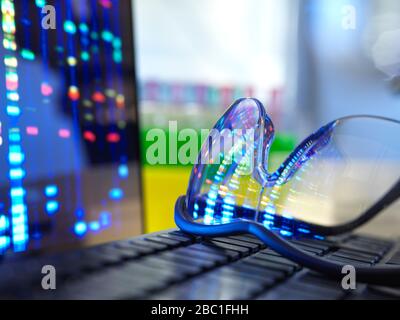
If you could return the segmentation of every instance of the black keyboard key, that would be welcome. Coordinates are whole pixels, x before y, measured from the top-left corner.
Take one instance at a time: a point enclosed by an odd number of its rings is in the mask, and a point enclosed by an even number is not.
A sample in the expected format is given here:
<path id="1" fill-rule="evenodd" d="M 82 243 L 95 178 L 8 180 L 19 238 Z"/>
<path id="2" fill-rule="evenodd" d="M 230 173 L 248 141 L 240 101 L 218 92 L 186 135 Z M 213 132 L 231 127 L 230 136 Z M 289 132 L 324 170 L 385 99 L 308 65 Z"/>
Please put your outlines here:
<path id="1" fill-rule="evenodd" d="M 324 250 L 307 246 L 302 244 L 296 244 L 296 248 L 297 247 L 302 250 L 307 252 L 310 253 L 317 255 L 323 255 L 324 251 Z"/>
<path id="2" fill-rule="evenodd" d="M 104 265 L 109 265 L 121 263 L 123 259 L 125 259 L 121 251 L 117 250 L 117 249 L 105 246 L 98 246 L 100 247 L 95 247 L 89 248 L 82 250 L 83 256 L 87 259 L 91 259 L 93 258 L 100 259 Z"/>
<path id="3" fill-rule="evenodd" d="M 153 242 L 161 244 L 164 244 L 171 248 L 177 247 L 181 245 L 181 242 L 173 239 L 169 239 L 157 236 L 149 236 L 145 238 L 145 241 Z"/>
<path id="4" fill-rule="evenodd" d="M 338 236 L 336 240 L 335 237 L 331 237 L 327 239 L 322 239 L 304 238 L 300 238 L 294 239 L 302 243 L 306 243 L 319 246 L 323 246 L 327 248 L 331 248 L 336 246 L 339 243 L 343 241 L 343 239 L 348 238 L 345 236 Z"/>
<path id="5" fill-rule="evenodd" d="M 265 249 L 264 249 L 259 252 L 261 253 L 271 255 L 282 257 L 282 255 L 275 251 L 269 248 Z"/>
<path id="6" fill-rule="evenodd" d="M 394 258 L 389 259 L 386 263 L 386 264 L 391 265 L 400 265 L 400 259 L 396 258 L 398 259 Z"/>
<path id="7" fill-rule="evenodd" d="M 246 281 L 241 281 L 224 277 L 219 277 L 212 274 L 207 274 L 197 278 L 190 282 L 177 285 L 171 287 L 165 291 L 152 296 L 151 299 L 182 300 L 198 300 L 202 299 L 209 300 L 207 299 L 215 300 L 222 299 L 222 300 L 245 299 L 249 299 L 263 289 L 263 286 L 258 283 Z"/>
<path id="8" fill-rule="evenodd" d="M 350 238 L 353 240 L 354 238 L 355 240 L 380 246 L 387 248 L 389 248 L 393 246 L 395 244 L 391 241 L 387 240 L 384 239 L 371 237 L 363 235 L 354 235 Z"/>
<path id="9" fill-rule="evenodd" d="M 162 234 L 157 235 L 157 236 L 162 238 L 175 240 L 179 242 L 183 245 L 187 245 L 193 243 L 194 243 L 194 239 L 192 239 L 185 237 L 177 235 L 166 233 Z"/>
<path id="10" fill-rule="evenodd" d="M 106 270 L 86 276 L 78 281 L 66 282 L 64 286 L 59 288 L 67 298 L 78 299 L 116 299 L 126 297 L 138 297 L 148 290 L 155 290 L 164 288 L 167 284 L 162 274 L 158 274 L 154 272 L 151 276 L 141 276 L 137 273 L 128 273 L 127 270 L 115 268 Z"/>
<path id="11" fill-rule="evenodd" d="M 255 270 L 251 268 L 250 269 L 245 266 L 240 267 L 236 267 L 228 265 L 218 269 L 216 273 L 220 273 L 227 276 L 231 276 L 244 281 L 255 281 L 262 284 L 265 287 L 270 287 L 276 283 L 279 279 L 269 274 L 265 274 L 265 272 L 260 272 L 259 270 Z"/>
<path id="12" fill-rule="evenodd" d="M 355 259 L 339 257 L 334 255 L 332 255 L 327 257 L 326 258 L 326 259 L 344 264 L 359 265 L 363 265 L 370 266 L 371 264 L 372 263 L 360 261 Z"/>
<path id="13" fill-rule="evenodd" d="M 174 250 L 175 251 L 170 251 L 164 252 L 156 256 L 159 258 L 171 261 L 189 265 L 192 266 L 197 266 L 204 270 L 206 270 L 215 267 L 216 265 L 213 261 L 209 261 L 204 259 L 199 259 L 195 257 L 191 256 L 187 256 Z"/>
<path id="14" fill-rule="evenodd" d="M 341 281 L 337 279 L 333 279 L 321 274 L 310 271 L 303 275 L 302 274 L 299 278 L 295 279 L 302 284 L 316 286 L 333 290 L 333 291 L 338 290 L 342 290 L 341 283 Z"/>
<path id="15" fill-rule="evenodd" d="M 354 247 L 358 247 L 364 250 L 369 251 L 373 253 L 376 252 L 377 254 L 384 255 L 384 254 L 387 250 L 386 247 L 383 247 L 379 245 L 375 245 L 363 242 L 364 241 L 352 241 L 348 243 L 345 244 L 349 244 Z"/>
<path id="16" fill-rule="evenodd" d="M 274 270 L 260 266 L 241 262 L 243 261 L 239 261 L 237 262 L 226 266 L 236 271 L 244 274 L 247 275 L 254 274 L 252 275 L 262 276 L 263 278 L 270 279 L 276 282 L 276 281 L 280 281 L 286 278 L 287 277 L 284 271 Z"/>
<path id="17" fill-rule="evenodd" d="M 99 269 L 103 267 L 108 264 L 117 264 L 120 260 L 114 257 L 109 257 L 96 254 L 89 252 L 91 251 L 82 250 L 80 251 L 71 252 L 65 261 L 67 264 L 72 265 L 74 264 L 82 270 L 94 270 Z"/>
<path id="18" fill-rule="evenodd" d="M 349 238 L 349 240 L 345 242 L 344 247 L 347 247 L 362 251 L 363 252 L 371 254 L 379 255 L 381 257 L 391 248 L 392 244 L 389 242 L 379 242 L 381 241 L 375 242 L 358 236 L 354 236 Z"/>
<path id="19" fill-rule="evenodd" d="M 390 299 L 400 299 L 400 287 L 391 287 L 383 286 L 372 285 L 368 286 L 368 292 L 376 295 L 378 296 L 373 298 L 377 299 L 381 299 L 383 298 Z"/>
<path id="20" fill-rule="evenodd" d="M 332 290 L 321 287 L 309 286 L 302 283 L 285 283 L 276 289 L 265 293 L 257 297 L 258 300 L 332 300 L 340 299 L 345 296 L 344 292 L 337 290 Z"/>
<path id="21" fill-rule="evenodd" d="M 337 287 L 324 285 L 324 287 L 314 283 L 309 283 L 301 282 L 296 279 L 292 279 L 294 280 L 289 283 L 285 283 L 286 287 L 289 289 L 297 291 L 306 291 L 310 293 L 314 296 L 313 299 L 335 299 L 335 300 L 344 298 L 347 294 L 347 292 L 343 290 L 340 286 Z"/>
<path id="22" fill-rule="evenodd" d="M 148 241 L 143 239 L 136 239 L 130 241 L 133 245 L 137 245 L 139 247 L 143 247 L 148 248 L 153 250 L 153 252 L 158 251 L 160 251 L 168 249 L 168 248 L 167 244 L 166 244 L 159 242 Z"/>
<path id="23" fill-rule="evenodd" d="M 89 271 L 93 271 L 100 270 L 105 267 L 103 263 L 94 259 L 88 259 L 86 262 L 85 259 L 75 260 L 77 259 L 72 259 L 68 261 L 64 260 L 59 264 L 53 264 L 57 271 L 57 281 L 64 281 L 68 280 L 69 281 L 73 279 L 79 278 L 86 274 Z"/>
<path id="24" fill-rule="evenodd" d="M 236 260 L 240 258 L 240 256 L 239 252 L 227 249 L 217 244 L 209 243 L 198 243 L 200 244 L 196 244 L 186 247 L 187 248 L 194 250 L 209 252 L 215 254 L 225 257 L 229 260 Z"/>
<path id="25" fill-rule="evenodd" d="M 292 266 L 284 265 L 280 263 L 276 263 L 276 262 L 259 259 L 252 257 L 242 260 L 243 263 L 248 264 L 254 265 L 265 268 L 273 270 L 281 271 L 288 275 L 292 274 L 295 270 L 296 269 Z"/>
<path id="26" fill-rule="evenodd" d="M 188 257 L 191 257 L 212 262 L 216 265 L 222 264 L 227 262 L 228 261 L 227 257 L 222 255 L 213 253 L 206 251 L 201 251 L 193 249 L 190 247 L 186 247 L 184 248 L 179 248 L 174 251 L 178 253 L 184 255 Z"/>
<path id="27" fill-rule="evenodd" d="M 290 260 L 283 257 L 279 257 L 274 255 L 271 255 L 263 253 L 258 253 L 253 256 L 252 257 L 263 260 L 270 261 L 281 264 L 290 266 L 296 269 L 297 270 L 298 270 L 302 267 L 300 265 Z"/>
<path id="28" fill-rule="evenodd" d="M 31 286 L 34 286 L 41 289 L 41 282 L 42 276 L 41 271 L 43 264 L 37 259 L 29 259 L 22 264 L 15 262 L 8 263 L 4 265 L 0 269 L 1 278 L 0 291 L 7 291 L 10 296 L 15 295 L 20 298 L 24 298 L 23 295 L 30 293 L 25 290 Z"/>
<path id="29" fill-rule="evenodd" d="M 260 240 L 258 238 L 250 237 L 246 235 L 237 235 L 235 236 L 230 236 L 227 238 L 231 239 L 238 240 L 246 242 L 251 242 L 249 243 L 257 244 L 259 249 L 263 249 L 266 248 L 266 245 Z"/>
<path id="30" fill-rule="evenodd" d="M 120 258 L 124 260 L 137 258 L 142 255 L 141 254 L 138 250 L 134 250 L 133 248 L 125 248 L 114 246 L 112 244 L 108 245 L 104 248 L 105 249 L 99 250 L 104 254 L 115 254 L 120 256 Z"/>
<path id="31" fill-rule="evenodd" d="M 186 274 L 181 272 L 177 272 L 173 269 L 169 268 L 161 268 L 159 264 L 145 264 L 140 261 L 131 262 L 123 265 L 127 274 L 132 274 L 137 275 L 141 277 L 153 277 L 154 273 L 164 277 L 164 280 L 169 283 L 178 282 L 183 280 L 187 278 Z"/>
<path id="32" fill-rule="evenodd" d="M 302 241 L 296 240 L 290 240 L 291 243 L 301 248 L 306 251 L 309 251 L 313 253 L 321 255 L 322 254 L 327 252 L 330 248 L 330 247 L 326 245 L 313 242 Z"/>
<path id="33" fill-rule="evenodd" d="M 203 281 L 218 282 L 222 287 L 226 286 L 226 291 L 231 289 L 236 292 L 226 293 L 225 292 L 226 298 L 237 299 L 249 299 L 266 288 L 267 284 L 257 280 L 250 277 L 243 277 L 242 275 L 235 273 L 229 274 L 222 271 L 218 271 L 216 272 L 212 272 L 208 274 L 204 277 Z M 272 285 L 272 283 L 268 283 L 268 287 Z"/>
<path id="34" fill-rule="evenodd" d="M 207 240 L 202 242 L 204 244 L 208 244 L 212 245 L 225 249 L 238 252 L 241 256 L 245 256 L 250 254 L 251 252 L 251 250 L 249 248 L 241 246 L 233 245 L 235 244 L 230 244 L 216 240 Z"/>
<path id="35" fill-rule="evenodd" d="M 305 291 L 294 291 L 293 289 L 289 289 L 284 287 L 280 287 L 277 289 L 272 290 L 274 291 L 268 291 L 256 297 L 257 300 L 310 300 L 315 299 L 315 297 L 307 292 Z"/>
<path id="36" fill-rule="evenodd" d="M 146 255 L 155 252 L 155 251 L 153 248 L 137 244 L 135 244 L 130 241 L 120 241 L 113 243 L 113 245 L 114 247 L 128 250 L 133 250 L 139 254 L 142 255 Z"/>
<path id="37" fill-rule="evenodd" d="M 361 253 L 378 256 L 380 260 L 384 255 L 384 251 L 380 250 L 375 250 L 370 248 L 363 245 L 360 245 L 347 243 L 343 245 L 342 244 L 341 249 L 349 250 L 353 250 Z"/>
<path id="38" fill-rule="evenodd" d="M 387 264 L 396 265 L 400 265 L 400 251 L 396 251 L 398 252 L 395 252 L 391 258 L 385 263 Z"/>
<path id="39" fill-rule="evenodd" d="M 355 250 L 343 249 L 339 249 L 339 250 L 334 252 L 334 255 L 346 258 L 353 258 L 362 259 L 366 261 L 367 262 L 374 263 L 378 261 L 379 260 L 379 256 L 376 255 L 363 253 Z"/>
<path id="40" fill-rule="evenodd" d="M 313 241 L 309 241 L 305 240 L 294 239 L 296 240 L 289 240 L 291 243 L 309 247 L 326 251 L 331 247 L 327 245 Z"/>
<path id="41" fill-rule="evenodd" d="M 213 238 L 213 240 L 235 245 L 244 247 L 248 248 L 251 252 L 255 252 L 259 251 L 261 247 L 260 246 L 259 244 L 247 241 L 244 241 L 240 239 L 235 239 L 231 237 L 216 237 L 218 238 Z"/>
<path id="42" fill-rule="evenodd" d="M 203 268 L 197 265 L 189 264 L 191 265 L 180 263 L 175 261 L 167 260 L 162 258 L 157 255 L 158 256 L 151 256 L 143 258 L 141 262 L 146 265 L 152 266 L 154 268 L 165 268 L 172 272 L 182 273 L 183 274 L 192 276 L 198 274 L 202 272 Z"/>
<path id="43" fill-rule="evenodd" d="M 182 237 L 184 237 L 193 241 L 194 242 L 198 241 L 200 238 L 199 236 L 193 235 L 177 230 L 175 231 L 170 232 L 167 234 L 176 235 Z"/>

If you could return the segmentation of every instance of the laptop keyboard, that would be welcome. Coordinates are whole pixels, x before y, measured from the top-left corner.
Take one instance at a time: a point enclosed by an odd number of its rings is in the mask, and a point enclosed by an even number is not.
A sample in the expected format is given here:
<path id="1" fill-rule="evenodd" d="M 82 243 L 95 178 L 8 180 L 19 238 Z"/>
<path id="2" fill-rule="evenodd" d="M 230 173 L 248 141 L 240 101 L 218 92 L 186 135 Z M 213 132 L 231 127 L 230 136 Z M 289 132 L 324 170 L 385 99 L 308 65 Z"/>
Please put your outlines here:
<path id="1" fill-rule="evenodd" d="M 345 291 L 341 289 L 340 281 L 330 279 L 300 266 L 268 248 L 253 235 L 242 235 L 214 238 L 193 237 L 176 230 L 107 244 L 53 256 L 32 258 L 24 261 L 23 265 L 17 261 L 0 263 L 0 271 L 2 278 L 0 298 L 73 299 L 338 299 L 368 297 L 376 298 L 377 292 L 371 293 L 366 285 L 358 285 L 357 291 Z M 400 253 L 394 243 L 388 241 L 365 236 L 347 235 L 339 238 L 324 240 L 303 239 L 291 241 L 305 251 L 335 261 L 356 265 L 371 265 L 379 263 L 400 264 Z M 41 269 L 43 265 L 53 265 L 57 272 L 57 289 L 50 291 L 41 290 Z"/>

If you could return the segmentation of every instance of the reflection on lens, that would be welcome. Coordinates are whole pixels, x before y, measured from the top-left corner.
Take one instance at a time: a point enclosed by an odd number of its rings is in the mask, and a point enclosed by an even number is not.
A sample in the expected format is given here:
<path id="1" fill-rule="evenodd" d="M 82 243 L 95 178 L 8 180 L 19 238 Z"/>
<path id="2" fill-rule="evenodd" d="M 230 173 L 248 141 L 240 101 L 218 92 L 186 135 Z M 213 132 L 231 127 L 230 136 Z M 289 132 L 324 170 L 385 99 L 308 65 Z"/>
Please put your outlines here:
<path id="1" fill-rule="evenodd" d="M 187 205 L 194 219 L 200 223 L 209 224 L 229 223 L 234 219 L 240 218 L 252 220 L 256 218 L 257 207 L 261 191 L 264 171 L 261 167 L 265 153 L 268 148 L 268 144 L 272 139 L 273 129 L 271 121 L 265 116 L 265 112 L 262 106 L 258 101 L 251 99 L 242 99 L 233 104 L 213 128 L 220 132 L 226 129 L 236 131 L 233 147 L 229 150 L 224 149 L 217 153 L 219 157 L 213 157 L 211 162 L 205 164 L 203 159 L 209 159 L 209 153 L 217 154 L 212 146 L 223 145 L 215 135 L 205 142 L 199 155 L 198 164 L 194 165 L 187 196 Z"/>
<path id="2" fill-rule="evenodd" d="M 243 99 L 234 103 L 216 125 L 216 130 L 231 129 L 239 130 L 240 136 L 236 132 L 233 144 L 217 153 L 209 146 L 218 145 L 215 141 L 204 144 L 199 155 L 199 162 L 193 169 L 187 197 L 187 206 L 195 221 L 204 224 L 220 224 L 229 223 L 238 219 L 255 221 L 286 236 L 301 234 L 314 235 L 309 225 L 335 226 L 345 224 L 357 218 L 384 196 L 400 178 L 400 122 L 380 117 L 360 116 L 343 118 L 328 124 L 313 134 L 300 144 L 276 172 L 269 174 L 266 169 L 268 165 L 268 154 L 274 132 L 272 123 L 265 113 L 263 106 L 255 99 Z M 219 156 L 213 157 L 211 163 L 202 163 L 200 159 L 207 158 L 211 151 Z"/>

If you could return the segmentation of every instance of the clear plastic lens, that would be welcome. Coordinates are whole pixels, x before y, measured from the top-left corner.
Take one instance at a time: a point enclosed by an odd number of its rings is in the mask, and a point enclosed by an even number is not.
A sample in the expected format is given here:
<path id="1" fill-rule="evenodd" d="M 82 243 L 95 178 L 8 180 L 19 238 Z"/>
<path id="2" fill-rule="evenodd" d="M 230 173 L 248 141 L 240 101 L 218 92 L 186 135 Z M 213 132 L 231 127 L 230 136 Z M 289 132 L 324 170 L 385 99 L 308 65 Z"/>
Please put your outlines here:
<path id="1" fill-rule="evenodd" d="M 196 222 L 209 225 L 229 223 L 238 220 L 252 220 L 284 235 L 308 234 L 313 232 L 309 225 L 335 226 L 343 225 L 356 219 L 385 195 L 400 178 L 400 123 L 394 120 L 366 116 L 348 117 L 331 122 L 306 139 L 289 157 L 276 172 L 271 173 L 267 172 L 269 147 L 272 142 L 274 131 L 272 123 L 265 113 L 263 106 L 256 99 L 243 99 L 234 103 L 220 120 L 201 150 L 198 161 L 193 170 L 187 196 L 187 208 Z M 216 134 L 225 130 L 225 134 Z"/>
<path id="2" fill-rule="evenodd" d="M 193 169 L 187 196 L 187 206 L 192 214 L 193 219 L 200 223 L 209 224 L 230 223 L 234 218 L 255 219 L 259 199 L 262 187 L 262 175 L 264 171 L 261 167 L 265 153 L 268 148 L 268 142 L 272 140 L 273 130 L 271 121 L 265 116 L 265 112 L 261 104 L 255 100 L 249 99 L 238 100 L 233 106 L 232 105 L 217 123 L 200 151 L 198 162 Z M 210 157 L 210 154 L 217 154 L 219 157 Z"/>

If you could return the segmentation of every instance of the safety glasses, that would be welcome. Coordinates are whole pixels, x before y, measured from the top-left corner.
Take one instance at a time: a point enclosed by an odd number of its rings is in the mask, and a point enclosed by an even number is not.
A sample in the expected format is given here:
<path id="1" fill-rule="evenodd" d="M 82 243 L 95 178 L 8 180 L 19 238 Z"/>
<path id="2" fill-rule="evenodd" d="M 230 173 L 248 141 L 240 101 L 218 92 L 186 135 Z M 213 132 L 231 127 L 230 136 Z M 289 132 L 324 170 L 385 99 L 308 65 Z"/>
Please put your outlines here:
<path id="1" fill-rule="evenodd" d="M 269 152 L 274 136 L 274 127 L 262 104 L 254 99 L 247 98 L 236 101 L 219 120 L 204 143 L 192 172 L 186 197 L 179 198 L 176 205 L 175 219 L 178 226 L 185 231 L 199 235 L 214 236 L 249 232 L 257 236 L 269 246 L 283 255 L 310 268 L 340 277 L 343 265 L 308 254 L 287 241 L 286 237 L 312 237 L 318 239 L 351 231 L 363 225 L 396 200 L 400 194 L 400 122 L 387 118 L 368 116 L 351 116 L 332 121 L 305 139 L 275 171 L 269 171 Z M 357 274 L 360 281 L 376 283 L 400 283 L 400 268 L 385 266 L 357 267 Z"/>

